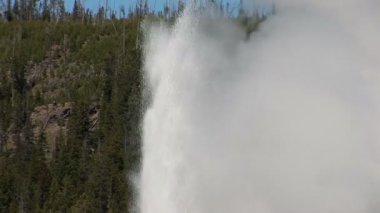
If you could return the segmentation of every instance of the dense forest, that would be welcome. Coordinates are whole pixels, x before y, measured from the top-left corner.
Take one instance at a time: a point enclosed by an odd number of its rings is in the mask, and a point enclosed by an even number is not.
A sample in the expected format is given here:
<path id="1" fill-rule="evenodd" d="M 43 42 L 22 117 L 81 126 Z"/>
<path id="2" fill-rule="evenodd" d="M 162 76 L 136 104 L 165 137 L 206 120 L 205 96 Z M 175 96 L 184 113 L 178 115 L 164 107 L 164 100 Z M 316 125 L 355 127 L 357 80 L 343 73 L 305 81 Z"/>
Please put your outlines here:
<path id="1" fill-rule="evenodd" d="M 117 11 L 102 6 L 96 11 L 86 10 L 79 0 L 75 1 L 73 8 L 64 8 L 64 0 L 7 0 L 0 3 L 0 212 L 128 212 L 132 210 L 134 201 L 133 176 L 138 173 L 140 157 L 140 123 L 142 115 L 142 99 L 141 44 L 142 40 L 141 23 L 146 16 L 171 21 L 182 12 L 185 4 L 180 0 L 175 7 L 164 6 L 162 11 L 151 11 L 146 1 L 138 1 L 134 7 L 127 10 L 121 6 Z M 223 11 L 229 11 L 229 4 L 219 7 Z"/>
<path id="2" fill-rule="evenodd" d="M 77 0 L 71 12 L 66 12 L 62 1 L 19 1 L 5 4 L 0 25 L 0 212 L 128 212 L 133 202 L 131 176 L 137 171 L 140 152 L 139 122 L 141 114 L 141 89 L 139 25 L 142 18 L 140 8 L 118 19 L 111 12 L 109 17 L 103 7 L 95 14 L 85 9 Z"/>

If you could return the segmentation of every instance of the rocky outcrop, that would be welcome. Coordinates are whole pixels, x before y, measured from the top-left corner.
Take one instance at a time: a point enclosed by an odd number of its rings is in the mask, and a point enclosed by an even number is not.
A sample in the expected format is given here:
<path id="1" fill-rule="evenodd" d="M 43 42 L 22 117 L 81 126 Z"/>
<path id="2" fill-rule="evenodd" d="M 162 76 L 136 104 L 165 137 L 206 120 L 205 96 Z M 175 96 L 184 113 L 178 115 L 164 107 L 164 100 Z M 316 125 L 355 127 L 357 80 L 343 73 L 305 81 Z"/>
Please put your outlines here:
<path id="1" fill-rule="evenodd" d="M 57 104 L 55 103 L 39 106 L 34 109 L 30 116 L 31 124 L 32 124 L 35 141 L 38 141 L 44 132 L 44 134 L 47 144 L 47 153 L 51 153 L 51 151 L 55 149 L 57 139 L 62 133 L 65 137 L 67 130 L 67 123 L 73 109 L 73 105 L 71 102 L 67 102 L 63 104 Z"/>
<path id="2" fill-rule="evenodd" d="M 35 140 L 38 141 L 43 133 L 45 137 L 47 145 L 47 150 L 45 150 L 48 157 L 55 148 L 58 139 L 61 135 L 65 138 L 68 129 L 67 128 L 68 121 L 74 109 L 75 110 L 73 102 L 67 102 L 62 104 L 53 103 L 36 107 L 33 111 L 30 116 L 31 123 L 33 128 L 33 132 Z M 98 124 L 99 114 L 100 110 L 98 104 L 94 102 L 89 107 L 88 111 L 89 131 L 93 131 L 97 128 Z"/>
<path id="3" fill-rule="evenodd" d="M 93 131 L 96 129 L 98 122 L 100 109 L 99 111 L 99 104 L 97 103 L 92 103 L 89 108 L 88 114 L 89 118 L 89 131 Z"/>

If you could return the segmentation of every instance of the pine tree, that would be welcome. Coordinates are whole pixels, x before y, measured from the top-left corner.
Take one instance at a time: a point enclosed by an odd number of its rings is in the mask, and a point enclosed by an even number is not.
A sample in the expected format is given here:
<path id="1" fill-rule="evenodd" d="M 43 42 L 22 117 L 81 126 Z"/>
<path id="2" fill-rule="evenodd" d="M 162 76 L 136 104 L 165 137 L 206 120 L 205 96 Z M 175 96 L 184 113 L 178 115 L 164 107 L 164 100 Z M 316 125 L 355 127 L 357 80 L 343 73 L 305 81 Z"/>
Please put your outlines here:
<path id="1" fill-rule="evenodd" d="M 14 0 L 13 11 L 13 13 L 18 20 L 20 17 L 20 9 L 18 0 Z"/>
<path id="2" fill-rule="evenodd" d="M 59 0 L 58 3 L 59 16 L 59 20 L 61 20 L 61 21 L 65 19 L 65 13 L 66 15 L 65 6 L 64 0 Z"/>
<path id="3" fill-rule="evenodd" d="M 75 0 L 74 3 L 72 14 L 73 21 L 74 20 L 80 20 L 81 18 L 81 11 L 82 9 L 81 4 L 79 0 Z"/>
<path id="4" fill-rule="evenodd" d="M 12 0 L 7 0 L 6 8 L 7 7 L 5 14 L 6 18 L 8 21 L 12 21 L 13 19 L 12 3 Z"/>
<path id="5" fill-rule="evenodd" d="M 43 1 L 42 12 L 42 19 L 46 21 L 49 21 L 51 17 L 50 11 L 50 7 L 48 1 L 49 0 L 45 0 Z"/>
<path id="6" fill-rule="evenodd" d="M 37 2 L 40 0 L 28 0 L 27 11 L 28 9 L 27 14 L 28 18 L 26 19 L 31 20 L 33 20 L 36 16 L 38 12 L 36 9 L 37 7 Z"/>
<path id="7" fill-rule="evenodd" d="M 27 0 L 20 0 L 20 19 L 25 20 L 29 19 L 28 18 L 28 7 Z"/>

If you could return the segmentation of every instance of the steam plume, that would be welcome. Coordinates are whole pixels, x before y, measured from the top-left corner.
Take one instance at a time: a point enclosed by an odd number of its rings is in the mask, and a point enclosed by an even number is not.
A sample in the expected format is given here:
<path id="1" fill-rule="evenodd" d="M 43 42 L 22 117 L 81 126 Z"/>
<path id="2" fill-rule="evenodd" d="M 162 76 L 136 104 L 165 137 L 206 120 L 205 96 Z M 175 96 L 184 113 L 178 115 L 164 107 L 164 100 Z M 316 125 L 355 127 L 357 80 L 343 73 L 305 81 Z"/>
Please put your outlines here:
<path id="1" fill-rule="evenodd" d="M 145 115 L 143 130 L 143 162 L 139 186 L 140 192 L 139 208 L 142 213 L 209 213 L 213 212 L 224 213 L 373 213 L 380 211 L 379 94 L 380 49 L 379 2 L 374 0 L 277 0 L 276 4 L 276 14 L 263 22 L 247 41 L 243 30 L 234 22 L 214 15 L 200 14 L 189 8 L 173 27 L 168 27 L 164 24 L 156 25 L 149 28 L 145 45 L 145 66 L 147 85 L 152 94 L 152 101 Z"/>

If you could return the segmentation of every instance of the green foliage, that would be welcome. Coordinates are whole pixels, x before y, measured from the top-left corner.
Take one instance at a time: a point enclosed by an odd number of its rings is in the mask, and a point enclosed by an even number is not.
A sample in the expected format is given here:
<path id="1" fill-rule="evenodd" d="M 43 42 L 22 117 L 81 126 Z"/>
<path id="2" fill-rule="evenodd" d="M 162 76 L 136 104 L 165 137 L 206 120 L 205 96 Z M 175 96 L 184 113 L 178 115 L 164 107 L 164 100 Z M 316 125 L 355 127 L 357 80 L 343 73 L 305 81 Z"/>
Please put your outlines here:
<path id="1" fill-rule="evenodd" d="M 141 53 L 136 44 L 138 34 L 139 19 L 132 18 L 127 20 L 103 20 L 102 25 L 92 25 L 76 21 L 52 23 L 40 21 L 14 21 L 0 24 L 0 212 L 18 212 L 22 210 L 26 212 L 128 212 L 133 201 L 133 188 L 127 177 L 137 171 L 140 154 L 140 134 L 139 130 L 141 93 Z M 36 124 L 32 125 L 31 114 L 36 107 L 54 103 L 72 103 L 73 109 L 67 120 L 56 122 L 68 129 L 56 136 L 54 147 L 51 151 L 42 123 L 42 132 L 36 137 Z M 92 129 L 90 119 L 94 104 L 99 110 L 97 126 Z"/>

